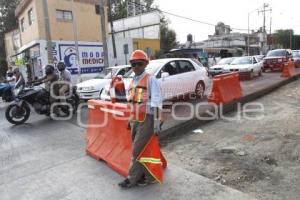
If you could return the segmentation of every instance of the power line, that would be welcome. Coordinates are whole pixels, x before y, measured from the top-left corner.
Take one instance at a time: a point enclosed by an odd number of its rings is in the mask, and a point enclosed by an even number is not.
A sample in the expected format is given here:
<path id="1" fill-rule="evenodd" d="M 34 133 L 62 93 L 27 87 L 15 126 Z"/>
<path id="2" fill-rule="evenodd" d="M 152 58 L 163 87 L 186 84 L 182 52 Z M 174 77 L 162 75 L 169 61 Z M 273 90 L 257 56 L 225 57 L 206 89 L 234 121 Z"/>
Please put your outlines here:
<path id="1" fill-rule="evenodd" d="M 155 8 L 150 8 L 152 7 L 141 4 L 138 4 L 140 3 L 130 1 L 130 3 L 138 5 L 143 7 L 151 11 L 158 11 L 165 14 L 180 18 L 184 19 L 198 23 L 215 27 L 217 25 L 212 23 L 199 20 L 188 17 L 186 17 L 181 15 L 175 14 L 170 12 Z M 247 31 L 248 29 L 237 28 L 233 28 L 231 27 L 232 30 Z"/>

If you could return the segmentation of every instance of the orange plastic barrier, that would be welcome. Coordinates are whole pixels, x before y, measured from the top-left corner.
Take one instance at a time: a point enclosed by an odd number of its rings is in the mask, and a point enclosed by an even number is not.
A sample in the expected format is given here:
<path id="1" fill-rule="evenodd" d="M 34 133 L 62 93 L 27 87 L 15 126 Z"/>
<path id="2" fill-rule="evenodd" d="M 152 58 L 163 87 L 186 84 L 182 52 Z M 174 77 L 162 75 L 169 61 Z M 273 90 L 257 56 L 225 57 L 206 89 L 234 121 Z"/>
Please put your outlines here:
<path id="1" fill-rule="evenodd" d="M 292 61 L 290 61 L 284 65 L 282 72 L 281 77 L 292 77 L 296 75 L 295 63 Z"/>
<path id="2" fill-rule="evenodd" d="M 89 110 L 88 115 L 88 126 L 86 131 L 86 135 L 87 143 L 86 150 L 87 154 L 98 160 L 102 160 L 106 162 L 108 166 L 120 174 L 125 177 L 128 175 L 130 165 L 132 149 L 131 133 L 128 129 L 128 119 L 130 115 L 130 109 L 128 105 L 124 104 L 108 102 L 97 100 L 90 100 L 88 103 Z"/>
<path id="3" fill-rule="evenodd" d="M 229 73 L 216 76 L 213 78 L 213 82 L 212 91 L 208 98 L 208 102 L 217 104 L 218 105 L 223 104 L 227 104 L 233 101 L 242 97 L 242 91 L 239 78 L 239 74 L 236 72 L 232 73 Z"/>

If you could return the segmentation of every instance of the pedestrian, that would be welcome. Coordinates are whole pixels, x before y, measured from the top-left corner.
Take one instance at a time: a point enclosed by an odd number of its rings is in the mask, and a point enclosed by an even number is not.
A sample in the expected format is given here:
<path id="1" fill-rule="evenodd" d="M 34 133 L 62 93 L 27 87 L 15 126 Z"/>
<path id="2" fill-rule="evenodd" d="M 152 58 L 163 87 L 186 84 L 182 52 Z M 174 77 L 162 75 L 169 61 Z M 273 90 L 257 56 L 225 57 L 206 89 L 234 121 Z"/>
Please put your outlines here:
<path id="1" fill-rule="evenodd" d="M 162 124 L 164 120 L 162 112 L 162 96 L 160 87 L 155 77 L 147 73 L 145 69 L 149 62 L 148 57 L 144 51 L 137 50 L 132 53 L 130 60 L 130 63 L 135 74 L 128 89 L 128 100 L 131 107 L 131 114 L 130 125 L 131 129 L 133 150 L 132 151 L 131 162 L 128 177 L 123 181 L 119 183 L 119 186 L 123 188 L 130 188 L 139 185 L 145 185 L 156 182 L 155 178 L 149 172 L 142 164 L 137 161 L 138 156 L 148 143 L 156 131 L 154 129 L 158 124 Z"/>

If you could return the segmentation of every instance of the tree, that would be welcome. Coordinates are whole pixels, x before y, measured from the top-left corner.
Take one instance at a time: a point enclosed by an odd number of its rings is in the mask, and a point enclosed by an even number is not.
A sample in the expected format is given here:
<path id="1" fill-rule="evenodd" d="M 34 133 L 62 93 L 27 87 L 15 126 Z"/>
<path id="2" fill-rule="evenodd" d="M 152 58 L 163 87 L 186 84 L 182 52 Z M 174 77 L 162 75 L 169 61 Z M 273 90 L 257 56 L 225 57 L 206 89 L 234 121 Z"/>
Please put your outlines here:
<path id="1" fill-rule="evenodd" d="M 284 48 L 289 49 L 289 48 L 294 49 L 300 49 L 300 35 L 295 35 L 293 30 L 291 29 L 286 29 L 284 30 L 280 29 L 282 30 L 277 30 L 274 34 L 275 39 L 278 43 L 279 44 Z"/>
<path id="2" fill-rule="evenodd" d="M 160 38 L 161 50 L 155 54 L 155 58 L 161 58 L 165 57 L 165 54 L 169 52 L 172 49 L 176 48 L 178 45 L 176 33 L 175 31 L 169 28 L 169 23 L 164 16 L 161 20 L 160 29 Z"/>
<path id="3" fill-rule="evenodd" d="M 128 17 L 127 8 L 128 3 L 136 4 L 134 5 L 137 7 L 139 7 L 140 11 L 143 13 L 149 12 L 153 10 L 151 7 L 153 4 L 154 0 L 111 0 L 112 6 L 112 16 L 113 20 L 116 20 Z"/>
<path id="4" fill-rule="evenodd" d="M 8 0 L 10 1 L 4 0 L 0 0 L 0 62 L 1 64 L 0 69 L 0 73 L 1 75 L 5 74 L 5 73 L 7 69 L 7 63 L 4 61 L 6 60 L 5 45 L 4 38 L 5 40 L 5 33 L 14 29 L 17 28 L 17 20 L 15 16 L 15 10 L 20 0 Z"/>

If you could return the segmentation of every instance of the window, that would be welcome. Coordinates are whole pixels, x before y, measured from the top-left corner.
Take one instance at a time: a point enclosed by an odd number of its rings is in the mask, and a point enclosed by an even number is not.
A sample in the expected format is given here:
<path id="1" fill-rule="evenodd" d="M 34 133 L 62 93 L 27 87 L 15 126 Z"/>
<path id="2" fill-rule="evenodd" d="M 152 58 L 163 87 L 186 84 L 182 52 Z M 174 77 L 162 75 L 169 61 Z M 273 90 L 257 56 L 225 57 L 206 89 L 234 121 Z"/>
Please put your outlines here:
<path id="1" fill-rule="evenodd" d="M 184 73 L 192 71 L 196 71 L 195 70 L 194 66 L 189 62 L 187 61 L 179 61 L 179 71 L 180 73 Z"/>
<path id="2" fill-rule="evenodd" d="M 73 20 L 72 11 L 62 10 L 56 10 L 56 16 L 58 20 L 68 21 L 72 21 Z"/>
<path id="3" fill-rule="evenodd" d="M 25 29 L 24 24 L 25 26 L 24 22 L 24 18 L 22 18 L 20 22 L 20 27 L 22 32 L 24 32 Z"/>
<path id="4" fill-rule="evenodd" d="M 29 25 L 32 25 L 34 21 L 33 11 L 32 7 L 28 12 L 28 18 L 29 22 L 28 20 Z"/>
<path id="5" fill-rule="evenodd" d="M 170 76 L 175 75 L 178 73 L 177 68 L 176 62 L 173 61 L 173 62 L 168 63 L 163 67 L 159 73 L 158 72 L 157 78 L 161 78 L 161 74 L 164 72 L 168 72 Z"/>

